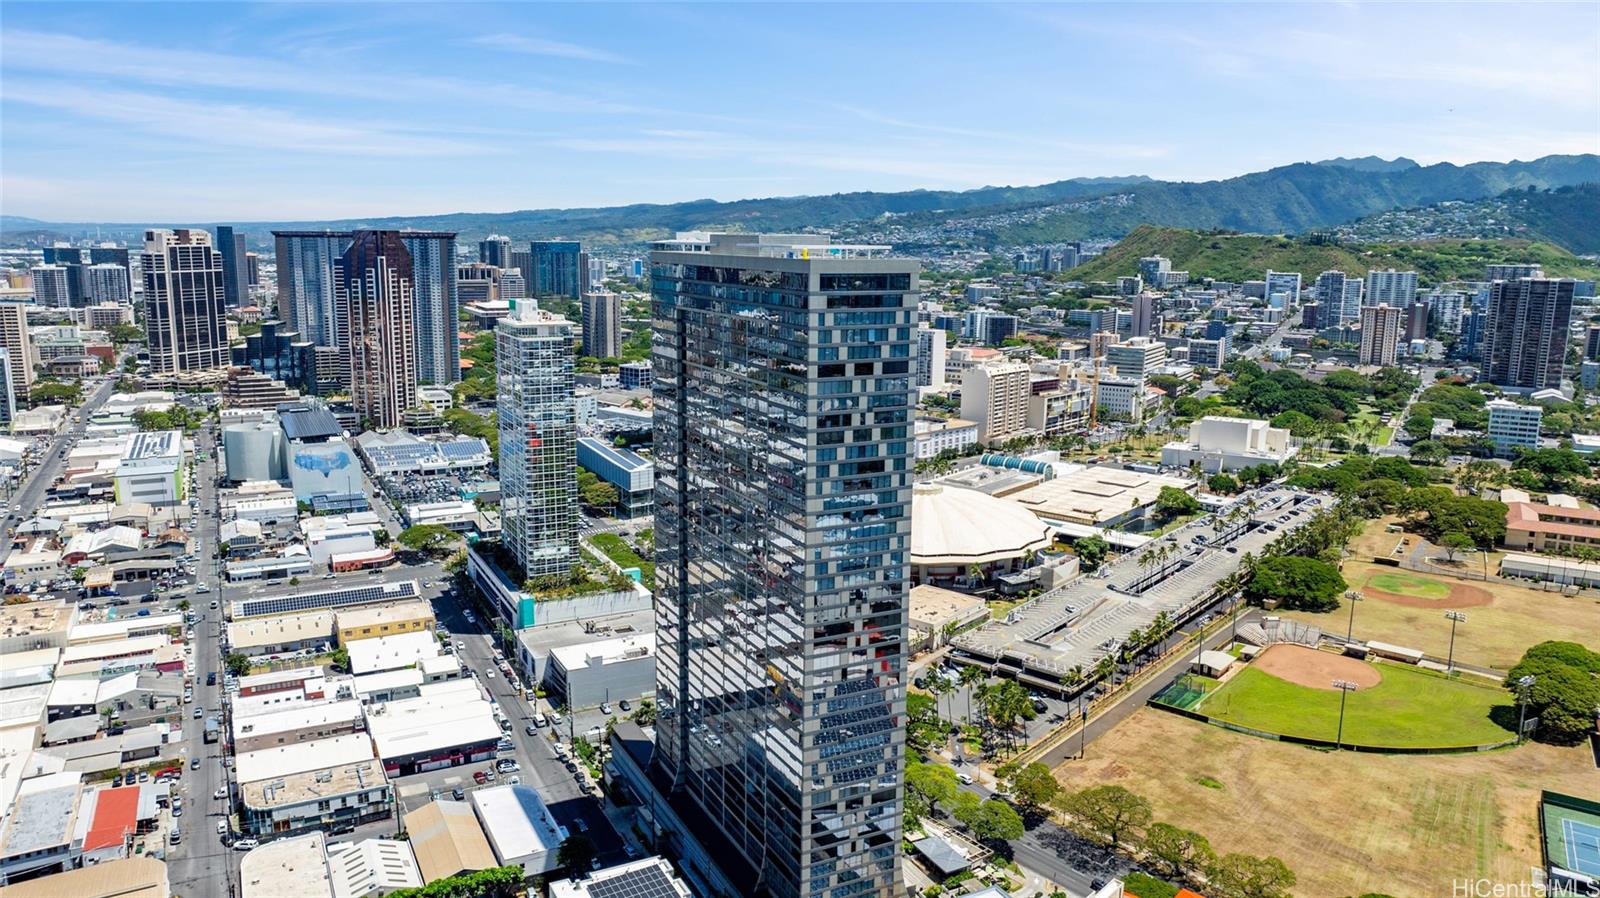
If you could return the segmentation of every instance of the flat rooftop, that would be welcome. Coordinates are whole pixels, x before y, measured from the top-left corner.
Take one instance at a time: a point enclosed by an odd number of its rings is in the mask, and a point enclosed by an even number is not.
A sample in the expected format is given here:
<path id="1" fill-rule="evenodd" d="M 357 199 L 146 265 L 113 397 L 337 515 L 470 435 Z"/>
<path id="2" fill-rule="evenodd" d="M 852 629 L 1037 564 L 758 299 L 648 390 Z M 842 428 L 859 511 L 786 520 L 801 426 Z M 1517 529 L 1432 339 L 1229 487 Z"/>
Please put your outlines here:
<path id="1" fill-rule="evenodd" d="M 127 448 L 122 457 L 124 461 L 143 461 L 172 459 L 182 455 L 182 432 L 178 430 L 156 432 L 142 432 L 134 434 L 128 442 Z"/>
<path id="2" fill-rule="evenodd" d="M 334 889 L 326 858 L 326 846 L 324 833 L 313 832 L 306 835 L 272 841 L 245 853 L 239 864 L 242 898 L 334 898 Z M 204 838 L 210 834 L 201 834 L 196 838 Z"/>
<path id="3" fill-rule="evenodd" d="M 230 645 L 237 649 L 291 643 L 321 638 L 332 638 L 335 617 L 331 611 L 320 610 L 276 616 L 244 619 L 228 624 L 228 637 Z"/>
<path id="4" fill-rule="evenodd" d="M 1010 498 L 1020 503 L 1042 518 L 1093 525 L 1124 515 L 1132 508 L 1153 504 L 1163 487 L 1172 487 L 1189 492 L 1195 487 L 1193 482 L 1183 478 L 1133 471 L 1111 466 L 1096 466 L 1060 475 L 1011 494 Z"/>
<path id="5" fill-rule="evenodd" d="M 366 761 L 373 758 L 372 742 L 365 733 L 353 733 L 313 741 L 290 744 L 240 753 L 235 760 L 237 781 L 246 784 L 278 779 L 295 774 Z"/>
<path id="6" fill-rule="evenodd" d="M 342 630 L 365 627 L 377 627 L 398 622 L 422 619 L 432 620 L 435 616 L 432 607 L 428 602 L 418 599 L 387 604 L 337 610 L 336 620 L 338 628 Z"/>
<path id="7" fill-rule="evenodd" d="M 379 756 L 387 760 L 407 757 L 449 747 L 497 741 L 502 735 L 489 703 L 482 695 L 476 682 L 470 678 L 423 685 L 420 697 L 392 701 L 373 707 L 368 713 L 368 727 Z"/>
<path id="8" fill-rule="evenodd" d="M 1152 548 L 1169 543 L 1178 549 L 1168 564 L 1174 566 L 1141 594 L 1132 590 L 1155 569 L 1141 567 L 1136 554 L 1126 554 L 1095 572 L 1016 607 L 1006 617 L 988 622 L 951 640 L 958 658 L 1016 665 L 1053 684 L 1076 666 L 1088 671 L 1103 656 L 1114 654 L 1131 630 L 1145 628 L 1162 611 L 1178 619 L 1207 598 L 1219 581 L 1236 571 L 1245 553 L 1258 557 L 1270 542 L 1310 521 L 1317 513 L 1333 507 L 1328 496 L 1272 487 L 1238 498 L 1235 506 L 1251 497 L 1258 501 L 1247 530 L 1224 543 L 1215 526 L 1216 517 L 1211 514 L 1147 544 Z"/>
<path id="9" fill-rule="evenodd" d="M 388 782 L 381 760 L 373 759 L 333 765 L 274 778 L 240 783 L 241 799 L 247 807 L 258 810 L 296 805 L 359 792 L 384 785 Z"/>
<path id="10" fill-rule="evenodd" d="M 564 829 L 559 827 L 534 788 L 522 785 L 503 785 L 473 791 L 470 796 L 496 855 L 502 863 L 510 863 L 517 859 L 544 852 L 556 851 L 565 837 Z"/>
<path id="11" fill-rule="evenodd" d="M 68 630 L 75 608 L 64 601 L 39 601 L 12 605 L 0 606 L 0 638 L 9 639 L 37 635 L 44 635 Z"/>

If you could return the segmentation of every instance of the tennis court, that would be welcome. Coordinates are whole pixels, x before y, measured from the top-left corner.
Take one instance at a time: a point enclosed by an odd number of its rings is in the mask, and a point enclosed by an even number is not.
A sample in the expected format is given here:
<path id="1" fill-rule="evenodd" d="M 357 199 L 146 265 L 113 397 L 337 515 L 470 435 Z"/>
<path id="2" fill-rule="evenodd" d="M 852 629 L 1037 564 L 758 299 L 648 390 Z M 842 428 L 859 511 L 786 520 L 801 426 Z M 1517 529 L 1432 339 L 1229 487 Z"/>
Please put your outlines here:
<path id="1" fill-rule="evenodd" d="M 1543 826 L 1546 844 L 1546 860 L 1551 866 L 1595 880 L 1600 880 L 1600 804 L 1557 793 L 1545 792 L 1543 796 Z"/>

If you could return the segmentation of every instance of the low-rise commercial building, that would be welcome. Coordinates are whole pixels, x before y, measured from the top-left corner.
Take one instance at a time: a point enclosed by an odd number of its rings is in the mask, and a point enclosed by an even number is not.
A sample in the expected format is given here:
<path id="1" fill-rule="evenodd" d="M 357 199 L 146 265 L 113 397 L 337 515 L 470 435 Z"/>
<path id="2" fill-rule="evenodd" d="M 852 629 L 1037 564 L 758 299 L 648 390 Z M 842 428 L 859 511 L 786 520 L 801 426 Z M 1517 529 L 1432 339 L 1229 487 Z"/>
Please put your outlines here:
<path id="1" fill-rule="evenodd" d="M 614 446 L 607 441 L 592 437 L 581 437 L 577 442 L 577 463 L 614 486 L 619 494 L 615 512 L 621 517 L 630 518 L 653 513 L 654 464 L 631 450 Z"/>
<path id="2" fill-rule="evenodd" d="M 420 888 L 424 884 L 409 842 L 389 839 L 366 839 L 359 842 L 334 843 L 327 846 L 327 858 L 336 896 L 340 898 L 364 898 L 368 895 L 381 896 L 400 889 Z"/>
<path id="3" fill-rule="evenodd" d="M 962 452 L 977 446 L 979 439 L 979 429 L 976 422 L 959 419 L 918 418 L 914 423 L 916 456 L 919 461 L 930 459 L 946 451 Z"/>
<path id="4" fill-rule="evenodd" d="M 341 610 L 335 615 L 339 644 L 347 645 L 353 641 L 421 631 L 431 632 L 436 627 L 436 619 L 429 603 L 419 600 Z"/>
<path id="5" fill-rule="evenodd" d="M 568 836 L 567 830 L 559 825 L 536 791 L 528 785 L 504 785 L 471 792 L 471 802 L 479 821 L 500 866 L 515 865 L 523 869 L 526 876 L 534 876 L 546 873 L 558 867 L 557 855 L 561 844 Z"/>
<path id="6" fill-rule="evenodd" d="M 228 640 L 231 651 L 248 656 L 279 655 L 303 651 L 320 653 L 329 649 L 333 640 L 334 616 L 328 611 L 307 612 L 236 620 L 227 625 Z"/>
<path id="7" fill-rule="evenodd" d="M 435 800 L 405 815 L 402 820 L 419 869 L 425 881 L 430 882 L 464 873 L 491 868 L 497 865 L 496 858 L 471 805 L 465 801 Z"/>
<path id="8" fill-rule="evenodd" d="M 373 757 L 373 745 L 365 734 L 356 733 L 238 753 L 234 758 L 240 798 L 240 823 L 242 831 L 258 836 L 309 831 L 337 831 L 392 815 L 394 797 L 381 763 Z"/>
<path id="9" fill-rule="evenodd" d="M 691 898 L 692 893 L 687 884 L 680 879 L 669 862 L 659 856 L 636 860 L 598 870 L 579 878 L 557 880 L 549 885 L 550 898 L 608 898 L 624 894 L 630 898 Z"/>
<path id="10" fill-rule="evenodd" d="M 283 898 L 288 895 L 297 898 L 336 898 L 326 855 L 326 840 L 323 832 L 312 832 L 300 836 L 272 840 L 246 853 L 239 863 L 241 898 Z"/>
<path id="11" fill-rule="evenodd" d="M 1577 546 L 1600 547 L 1600 510 L 1517 501 L 1506 501 L 1507 519 L 1504 545 L 1509 549 L 1525 551 L 1563 553 Z"/>
<path id="12" fill-rule="evenodd" d="M 136 433 L 129 441 L 115 473 L 115 495 L 118 503 L 142 502 L 158 508 L 174 506 L 187 498 L 187 489 L 184 475 L 182 430 Z"/>
<path id="13" fill-rule="evenodd" d="M 366 674 L 415 666 L 425 659 L 439 655 L 439 642 L 432 632 L 410 632 L 355 640 L 342 644 L 349 656 L 350 671 L 357 676 Z"/>
<path id="14" fill-rule="evenodd" d="M 392 776 L 402 776 L 493 758 L 502 733 L 489 704 L 473 679 L 458 680 L 422 685 L 419 697 L 374 705 L 369 708 L 367 725 L 386 772 Z"/>
<path id="15" fill-rule="evenodd" d="M 1287 429 L 1271 427 L 1267 421 L 1219 416 L 1206 416 L 1190 424 L 1188 441 L 1176 441 L 1166 444 L 1162 451 L 1162 464 L 1170 467 L 1185 468 L 1197 466 L 1206 473 L 1230 472 L 1265 464 L 1282 464 L 1298 452 Z"/>
<path id="16" fill-rule="evenodd" d="M 584 645 L 565 646 L 551 650 L 551 662 L 545 674 L 544 684 L 547 690 L 569 708 L 578 709 L 594 707 L 603 703 L 637 699 L 655 693 L 655 655 L 656 641 L 654 633 L 641 633 L 596 640 Z"/>
<path id="17" fill-rule="evenodd" d="M 232 745 L 235 753 L 244 753 L 365 732 L 364 712 L 360 701 L 350 698 L 327 702 L 298 704 L 247 716 L 235 715 L 232 719 Z"/>

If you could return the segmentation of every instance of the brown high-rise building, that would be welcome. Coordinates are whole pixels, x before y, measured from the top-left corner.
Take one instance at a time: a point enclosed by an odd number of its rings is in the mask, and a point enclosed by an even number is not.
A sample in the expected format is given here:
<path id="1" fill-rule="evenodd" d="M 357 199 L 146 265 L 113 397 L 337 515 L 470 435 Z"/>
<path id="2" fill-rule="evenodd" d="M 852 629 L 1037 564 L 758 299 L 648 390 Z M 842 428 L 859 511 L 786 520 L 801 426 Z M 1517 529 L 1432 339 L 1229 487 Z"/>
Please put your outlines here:
<path id="1" fill-rule="evenodd" d="M 1496 280 L 1491 286 L 1489 304 L 1484 326 L 1482 379 L 1497 386 L 1519 392 L 1531 392 L 1560 386 L 1576 281 L 1569 279 L 1524 278 L 1514 280 Z"/>
<path id="2" fill-rule="evenodd" d="M 1428 332 L 1429 306 L 1421 302 L 1413 302 L 1407 308 L 1406 316 L 1405 337 L 1406 341 L 1421 339 L 1426 339 Z"/>
<path id="3" fill-rule="evenodd" d="M 226 331 L 224 260 L 212 243 L 211 233 L 196 229 L 153 229 L 145 231 L 145 247 L 141 257 L 147 338 L 152 374 L 162 376 L 221 380 L 230 362 L 229 344 Z"/>
<path id="4" fill-rule="evenodd" d="M 412 258 L 398 231 L 386 230 L 357 230 L 334 272 L 334 296 L 339 320 L 347 324 L 342 348 L 349 361 L 352 400 L 357 414 L 372 428 L 388 429 L 400 426 L 404 412 L 415 404 L 418 379 L 414 334 Z"/>

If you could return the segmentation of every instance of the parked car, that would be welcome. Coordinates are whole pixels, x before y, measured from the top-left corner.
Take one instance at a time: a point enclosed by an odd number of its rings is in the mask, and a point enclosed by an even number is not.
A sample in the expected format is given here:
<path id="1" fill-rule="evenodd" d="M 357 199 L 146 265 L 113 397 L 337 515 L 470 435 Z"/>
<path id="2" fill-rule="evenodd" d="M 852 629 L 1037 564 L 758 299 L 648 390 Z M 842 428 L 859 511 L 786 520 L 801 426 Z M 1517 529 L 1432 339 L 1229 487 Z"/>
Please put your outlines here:
<path id="1" fill-rule="evenodd" d="M 621 711 L 626 712 L 631 711 L 631 703 L 625 699 L 619 701 L 618 706 Z"/>
<path id="2" fill-rule="evenodd" d="M 243 839 L 234 843 L 233 849 L 237 851 L 248 851 L 259 847 L 259 841 L 254 839 Z"/>

